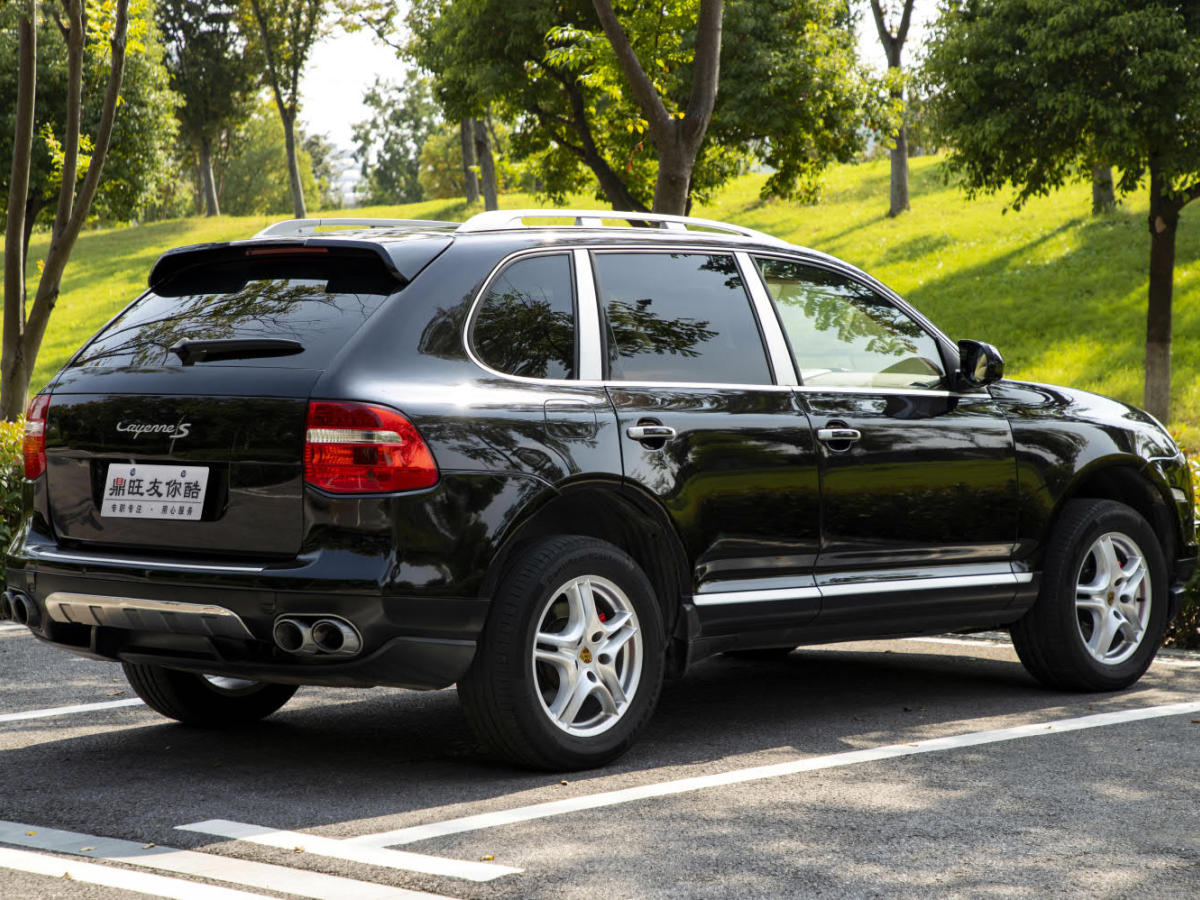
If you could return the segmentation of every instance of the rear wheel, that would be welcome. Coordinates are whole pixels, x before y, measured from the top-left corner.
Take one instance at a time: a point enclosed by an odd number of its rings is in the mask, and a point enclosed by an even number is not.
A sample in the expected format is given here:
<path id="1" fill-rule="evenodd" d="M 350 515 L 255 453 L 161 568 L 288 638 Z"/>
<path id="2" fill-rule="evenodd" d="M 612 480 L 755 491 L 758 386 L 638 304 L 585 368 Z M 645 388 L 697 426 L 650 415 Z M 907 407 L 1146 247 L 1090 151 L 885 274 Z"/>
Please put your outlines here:
<path id="1" fill-rule="evenodd" d="M 298 686 L 266 683 L 222 676 L 205 675 L 168 669 L 161 666 L 123 663 L 124 672 L 132 688 L 147 705 L 163 715 L 187 724 L 205 726 L 236 725 L 257 721 L 277 711 L 295 694 Z"/>
<path id="2" fill-rule="evenodd" d="M 626 751 L 651 715 L 661 689 L 664 661 L 661 615 L 651 585 L 635 562 L 615 546 L 592 538 L 562 537 L 542 542 L 521 555 L 508 570 L 492 602 L 488 623 L 471 669 L 457 686 L 466 716 L 479 737 L 503 755 L 520 764 L 547 769 L 582 769 L 604 764 Z"/>
<path id="3" fill-rule="evenodd" d="M 1066 505 L 1047 551 L 1039 597 L 1029 612 L 1011 628 L 1014 645 L 1023 664 L 1033 676 L 1049 687 L 1080 690 L 1118 690 L 1136 682 L 1152 662 L 1166 626 L 1168 568 L 1156 535 L 1143 517 L 1126 505 L 1109 500 L 1076 500 Z"/>

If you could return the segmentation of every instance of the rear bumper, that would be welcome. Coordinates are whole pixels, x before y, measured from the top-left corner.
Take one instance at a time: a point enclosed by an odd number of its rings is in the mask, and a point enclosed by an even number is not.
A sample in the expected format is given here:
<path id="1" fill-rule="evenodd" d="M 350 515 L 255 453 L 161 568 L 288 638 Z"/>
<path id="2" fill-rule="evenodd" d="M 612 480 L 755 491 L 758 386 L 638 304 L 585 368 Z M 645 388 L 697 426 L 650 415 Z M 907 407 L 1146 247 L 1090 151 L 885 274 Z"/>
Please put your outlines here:
<path id="1" fill-rule="evenodd" d="M 469 668 L 488 605 L 478 598 L 345 593 L 335 584 L 309 583 L 306 590 L 268 590 L 258 581 L 239 586 L 236 574 L 226 574 L 218 584 L 198 582 L 185 571 L 77 571 L 61 562 L 26 557 L 18 561 L 10 557 L 9 591 L 28 599 L 28 625 L 37 637 L 56 646 L 91 658 L 159 665 L 177 669 L 281 683 L 363 687 L 381 685 L 428 689 L 442 688 L 456 682 Z M 272 635 L 276 620 L 284 616 L 334 616 L 352 623 L 363 639 L 361 651 L 350 657 L 286 653 L 276 645 Z"/>

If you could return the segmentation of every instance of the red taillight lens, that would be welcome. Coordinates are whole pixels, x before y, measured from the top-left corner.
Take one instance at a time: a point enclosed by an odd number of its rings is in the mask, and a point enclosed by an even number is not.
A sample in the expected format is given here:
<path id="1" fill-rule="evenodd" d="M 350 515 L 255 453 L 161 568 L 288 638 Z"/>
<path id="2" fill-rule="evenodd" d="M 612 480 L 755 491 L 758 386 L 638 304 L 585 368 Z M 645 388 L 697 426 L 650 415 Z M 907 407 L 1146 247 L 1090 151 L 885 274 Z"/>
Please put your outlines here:
<path id="1" fill-rule="evenodd" d="M 385 407 L 349 402 L 314 401 L 309 403 L 304 457 L 306 482 L 327 491 L 339 493 L 376 493 L 404 491 L 429 487 L 438 481 L 438 471 L 431 453 L 414 426 L 401 414 Z"/>
<path id="2" fill-rule="evenodd" d="M 45 429 L 50 399 L 48 394 L 39 394 L 33 398 L 27 410 L 23 438 L 24 474 L 27 479 L 37 479 L 46 469 L 47 464 L 45 449 Z"/>

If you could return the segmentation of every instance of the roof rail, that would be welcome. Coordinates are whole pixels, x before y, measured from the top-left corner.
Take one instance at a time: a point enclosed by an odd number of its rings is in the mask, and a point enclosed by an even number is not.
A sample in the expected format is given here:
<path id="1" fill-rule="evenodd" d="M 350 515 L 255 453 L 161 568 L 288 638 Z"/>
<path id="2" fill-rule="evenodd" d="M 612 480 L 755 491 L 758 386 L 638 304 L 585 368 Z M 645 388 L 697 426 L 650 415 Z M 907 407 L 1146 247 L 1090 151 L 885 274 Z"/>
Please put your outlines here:
<path id="1" fill-rule="evenodd" d="M 434 225 L 440 228 L 455 227 L 458 223 L 435 220 L 369 218 L 310 218 L 285 220 L 273 224 L 257 233 L 254 237 L 301 235 L 314 233 L 320 227 L 387 228 L 407 227 L 412 228 L 427 228 Z"/>
<path id="2" fill-rule="evenodd" d="M 668 230 L 687 231 L 689 227 L 739 235 L 774 244 L 787 244 L 782 239 L 748 228 L 708 219 L 655 213 L 610 210 L 544 209 L 522 209 L 518 210 L 495 210 L 477 214 L 458 227 L 460 233 L 478 232 L 540 226 L 525 224 L 525 219 L 574 218 L 573 227 L 605 227 L 604 220 L 624 220 L 630 223 L 651 223 Z M 552 225 L 544 225 L 540 227 L 565 227 Z"/>

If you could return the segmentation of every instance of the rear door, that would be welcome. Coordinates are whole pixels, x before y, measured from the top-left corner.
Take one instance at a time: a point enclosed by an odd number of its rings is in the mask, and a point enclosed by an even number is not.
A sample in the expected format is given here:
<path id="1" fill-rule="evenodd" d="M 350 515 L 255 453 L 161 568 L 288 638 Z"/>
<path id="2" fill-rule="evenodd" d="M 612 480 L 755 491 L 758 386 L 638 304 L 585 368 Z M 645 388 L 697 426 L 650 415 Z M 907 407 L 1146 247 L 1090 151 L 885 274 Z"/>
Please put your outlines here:
<path id="1" fill-rule="evenodd" d="M 632 488 L 655 496 L 673 519 L 692 565 L 694 600 L 706 635 L 732 634 L 803 625 L 820 607 L 811 572 L 820 541 L 817 456 L 807 418 L 790 386 L 776 378 L 737 253 L 704 250 L 681 251 L 607 250 L 591 254 L 606 339 L 606 378 L 619 423 L 625 477 Z"/>
<path id="2" fill-rule="evenodd" d="M 1018 499 L 1014 447 L 1009 423 L 986 390 L 968 393 L 949 391 L 946 364 L 937 336 L 903 307 L 848 272 L 790 260 L 761 257 L 756 260 L 797 362 L 802 385 L 797 388 L 818 437 L 823 526 L 815 576 L 823 597 L 820 628 L 844 626 L 852 633 L 883 633 L 971 623 L 972 618 L 987 620 L 1011 601 L 1016 581 L 1010 563 L 1017 532 Z"/>
<path id="3" fill-rule="evenodd" d="M 380 304 L 402 286 L 373 252 L 270 247 L 226 252 L 216 260 L 200 254 L 196 266 L 184 266 L 121 313 L 75 357 L 54 384 L 47 422 L 47 492 L 56 537 L 72 544 L 241 555 L 295 555 L 300 549 L 303 533 L 303 453 L 307 405 L 313 384 Z"/>

